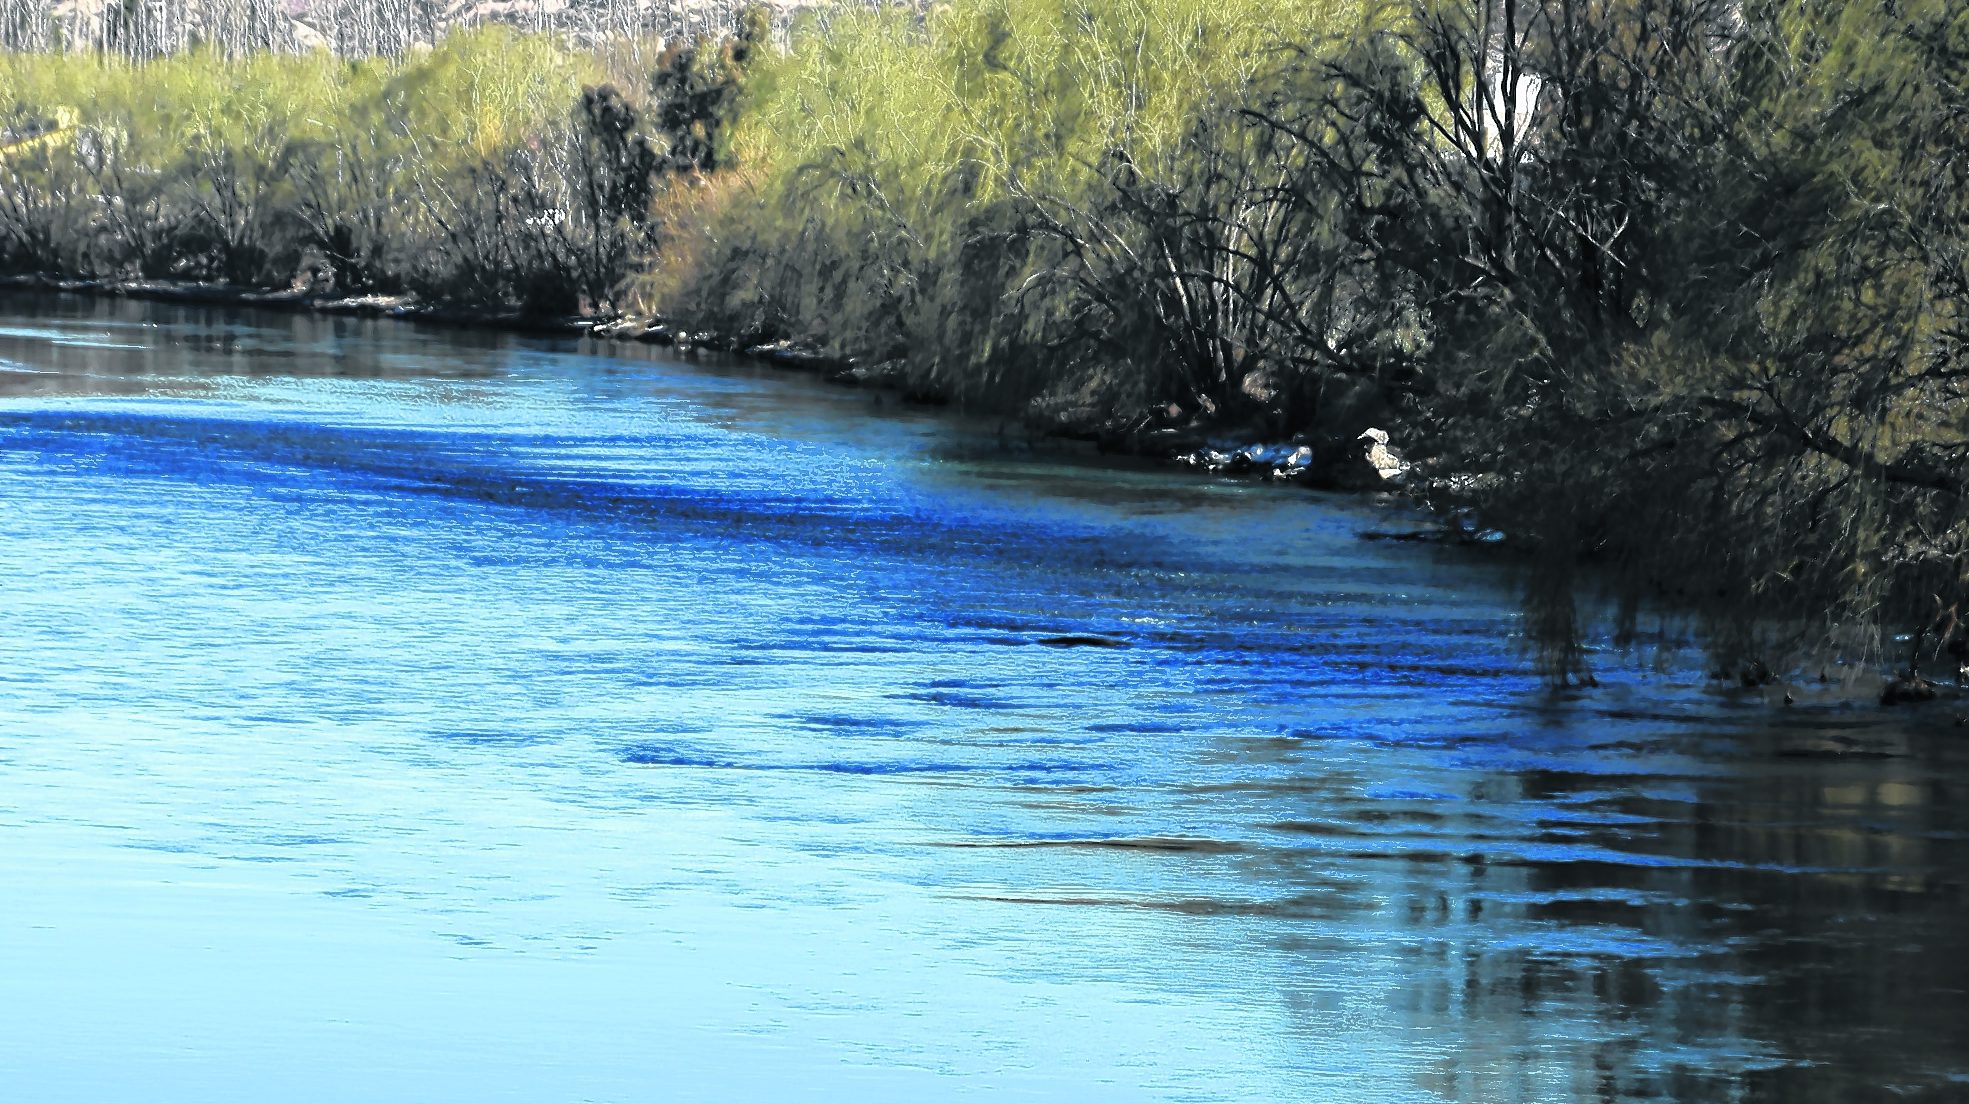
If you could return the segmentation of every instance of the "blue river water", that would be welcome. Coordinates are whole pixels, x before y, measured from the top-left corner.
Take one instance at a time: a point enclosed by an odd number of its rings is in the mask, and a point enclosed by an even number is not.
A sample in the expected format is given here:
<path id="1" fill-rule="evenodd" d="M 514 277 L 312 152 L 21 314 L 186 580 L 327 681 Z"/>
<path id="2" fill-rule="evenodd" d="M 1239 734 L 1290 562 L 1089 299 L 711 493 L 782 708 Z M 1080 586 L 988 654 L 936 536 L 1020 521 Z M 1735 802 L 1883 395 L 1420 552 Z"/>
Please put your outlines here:
<path id="1" fill-rule="evenodd" d="M 852 1100 L 1208 1101 L 1969 1100 L 1969 738 L 1948 707 L 1892 714 L 1835 687 L 1794 704 L 1705 683 L 1697 655 L 1602 656 L 1603 689 L 1559 695 L 1540 688 L 1519 645 L 1511 576 L 1476 553 L 1359 539 L 1405 522 L 1391 506 L 1035 450 L 1015 433 L 762 368 L 568 340 L 79 299 L 0 299 L 0 1100 L 28 1102 Z"/>

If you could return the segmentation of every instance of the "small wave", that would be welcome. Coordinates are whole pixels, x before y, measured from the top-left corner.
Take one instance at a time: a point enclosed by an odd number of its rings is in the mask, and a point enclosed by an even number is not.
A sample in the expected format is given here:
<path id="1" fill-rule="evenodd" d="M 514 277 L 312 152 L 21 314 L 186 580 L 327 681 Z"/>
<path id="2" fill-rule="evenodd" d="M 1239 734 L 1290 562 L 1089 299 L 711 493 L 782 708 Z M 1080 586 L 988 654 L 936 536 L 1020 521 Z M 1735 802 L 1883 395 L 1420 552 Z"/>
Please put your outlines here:
<path id="1" fill-rule="evenodd" d="M 898 735 L 904 735 L 918 731 L 925 727 L 924 723 L 896 718 L 874 717 L 845 714 L 801 714 L 787 715 L 785 719 L 806 727 L 827 730 Z"/>
<path id="2" fill-rule="evenodd" d="M 1165 836 L 1138 836 L 1134 837 L 1074 837 L 1056 838 L 1046 837 L 990 840 L 934 841 L 930 846 L 954 848 L 998 849 L 1049 848 L 1079 848 L 1181 853 L 1222 854 L 1246 851 L 1248 847 L 1241 842 L 1199 837 Z"/>
<path id="3" fill-rule="evenodd" d="M 904 699 L 953 708 L 983 711 L 1004 711 L 1018 708 L 1016 703 L 955 690 L 931 690 L 903 695 Z"/>
<path id="4" fill-rule="evenodd" d="M 1037 637 L 1032 642 L 1042 646 L 1058 648 L 1124 648 L 1129 646 L 1127 641 L 1097 634 L 1079 633 Z"/>
<path id="5" fill-rule="evenodd" d="M 543 738 L 532 734 L 489 729 L 453 729 L 449 730 L 437 730 L 429 733 L 430 738 L 442 743 L 489 747 L 524 747 L 544 742 Z"/>
<path id="6" fill-rule="evenodd" d="M 1140 722 L 1106 722 L 1090 724 L 1083 726 L 1086 731 L 1107 734 L 1178 735 L 1184 731 L 1182 726 L 1172 723 L 1144 721 Z"/>
<path id="7" fill-rule="evenodd" d="M 834 760 L 778 762 L 747 761 L 724 757 L 671 750 L 642 748 L 623 753 L 623 760 L 634 765 L 753 771 L 811 772 L 868 776 L 956 774 L 986 773 L 1016 775 L 1069 773 L 1099 769 L 1093 765 L 1054 761 L 1028 761 L 1000 764 L 913 760 L 891 761 L 856 761 Z"/>
<path id="8" fill-rule="evenodd" d="M 972 894 L 961 899 L 1023 905 L 1142 909 L 1196 916 L 1252 916 L 1308 918 L 1329 915 L 1360 908 L 1357 902 L 1338 894 L 1301 894 L 1288 897 L 1265 899 L 1186 897 L 1163 898 L 1114 895 L 1060 895 Z"/>

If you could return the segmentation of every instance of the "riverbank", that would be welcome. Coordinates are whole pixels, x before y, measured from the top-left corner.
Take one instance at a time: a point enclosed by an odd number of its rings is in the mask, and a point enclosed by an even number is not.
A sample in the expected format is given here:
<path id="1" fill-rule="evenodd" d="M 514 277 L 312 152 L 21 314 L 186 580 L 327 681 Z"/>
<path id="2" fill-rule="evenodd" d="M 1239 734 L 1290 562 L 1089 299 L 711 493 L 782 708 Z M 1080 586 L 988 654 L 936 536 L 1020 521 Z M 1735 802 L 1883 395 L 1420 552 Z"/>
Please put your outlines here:
<path id="1" fill-rule="evenodd" d="M 905 381 L 789 343 L 758 343 L 648 319 L 572 317 L 545 319 L 520 315 L 431 307 L 403 297 L 334 297 L 291 288 L 260 290 L 205 283 L 154 281 L 85 281 L 16 277 L 0 279 L 0 303 L 10 296 L 62 296 L 82 300 L 127 300 L 200 308 L 419 323 L 442 330 L 492 330 L 575 339 L 606 357 L 612 345 L 624 347 L 624 364 L 647 362 L 649 356 L 628 353 L 629 346 L 716 354 L 712 364 L 735 358 L 762 364 L 826 387 L 874 389 L 911 405 L 940 406 L 935 398 L 910 400 Z M 1776 708 L 1798 705 L 1803 711 L 1874 698 L 1888 706 L 1933 705 L 1935 710 L 1952 711 L 1961 708 L 1961 689 L 1944 684 L 1947 672 L 1926 667 L 1930 680 L 1883 674 L 1876 665 L 1837 662 L 1778 671 L 1760 661 L 1741 665 L 1713 664 L 1708 677 L 1721 688 Z M 1390 510 L 1352 530 L 1363 543 L 1460 544 L 1458 559 L 1523 572 L 1527 566 L 1523 548 L 1498 535 L 1455 524 L 1453 519 L 1401 509 L 1411 497 L 1398 483 L 1380 491 L 1353 494 L 1364 505 L 1377 501 Z M 1034 432 L 1027 443 L 1050 440 L 1060 456 L 1090 459 L 1097 452 L 1151 461 L 1169 469 L 1213 470 L 1185 455 L 1105 446 L 1092 435 Z M 1277 456 L 1278 447 L 1247 446 L 1247 455 L 1217 449 L 1220 476 L 1294 486 L 1315 486 L 1311 479 L 1280 478 L 1264 469 L 1265 453 Z M 1846 743 L 1835 735 L 1801 744 L 1786 755 L 1867 758 L 1875 752 Z M 881 402 L 852 404 L 853 416 L 889 423 Z M 1315 512 L 1336 502 L 1332 496 L 1307 496 L 1305 509 Z M 1603 637 L 1593 647 L 1604 657 L 1646 643 L 1613 647 Z M 1631 652 L 1614 669 L 1634 666 Z M 1671 652 L 1687 645 L 1663 640 Z M 1598 680 L 1582 680 L 1580 686 L 1598 686 Z M 795 388 L 812 399 L 814 390 Z"/>
<path id="2" fill-rule="evenodd" d="M 334 295 L 301 287 L 259 288 L 200 281 L 75 279 L 38 275 L 0 277 L 0 291 L 100 296 L 209 307 L 304 312 L 634 343 L 739 356 L 786 370 L 813 374 L 833 385 L 879 389 L 918 405 L 947 405 L 951 397 L 912 379 L 899 362 L 867 363 L 857 358 L 834 356 L 814 344 L 712 330 L 655 317 L 579 315 L 547 316 L 425 303 L 410 295 Z M 1303 434 L 1281 441 L 1259 439 L 1235 423 L 1182 418 L 1179 410 L 1144 411 L 1129 419 L 1101 418 L 1087 411 L 1054 412 L 1026 419 L 1027 429 L 1044 437 L 1092 444 L 1102 452 L 1140 457 L 1217 476 L 1256 479 L 1323 490 L 1369 493 L 1399 493 L 1406 466 L 1383 430 L 1375 429 L 1350 444 Z"/>

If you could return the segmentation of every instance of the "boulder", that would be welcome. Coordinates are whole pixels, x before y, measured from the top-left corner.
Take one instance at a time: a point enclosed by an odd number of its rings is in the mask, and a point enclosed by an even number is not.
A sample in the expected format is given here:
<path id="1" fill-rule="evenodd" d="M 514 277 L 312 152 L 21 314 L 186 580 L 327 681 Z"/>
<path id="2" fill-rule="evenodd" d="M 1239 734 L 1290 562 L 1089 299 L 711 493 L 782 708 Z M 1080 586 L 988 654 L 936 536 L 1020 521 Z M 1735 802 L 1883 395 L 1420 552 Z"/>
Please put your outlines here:
<path id="1" fill-rule="evenodd" d="M 1186 466 L 1214 473 L 1226 472 L 1232 461 L 1232 454 L 1206 445 L 1176 458 L 1178 462 Z"/>
<path id="2" fill-rule="evenodd" d="M 1271 373 L 1263 371 L 1254 371 L 1246 374 L 1240 382 L 1239 389 L 1242 394 L 1259 404 L 1269 406 L 1279 398 L 1280 389 Z"/>
<path id="3" fill-rule="evenodd" d="M 350 314 L 368 316 L 381 316 L 411 303 L 410 297 L 397 295 L 364 295 L 328 300 L 318 300 L 312 305 L 316 311 L 334 314 Z"/>
<path id="4" fill-rule="evenodd" d="M 1307 445 L 1298 445 L 1283 456 L 1275 456 L 1271 463 L 1270 478 L 1282 481 L 1296 481 L 1306 479 L 1311 473 L 1315 457 L 1314 449 Z"/>
<path id="5" fill-rule="evenodd" d="M 1316 453 L 1309 445 L 1295 443 L 1228 446 L 1191 443 L 1180 430 L 1161 430 L 1143 434 L 1143 440 L 1190 444 L 1186 450 L 1174 451 L 1173 459 L 1182 464 L 1216 474 L 1235 475 L 1253 475 L 1281 481 L 1306 480 L 1312 472 Z"/>
<path id="6" fill-rule="evenodd" d="M 640 320 L 628 318 L 619 318 L 612 321 L 598 324 L 590 331 L 592 336 L 620 341 L 643 340 L 648 325 Z"/>
<path id="7" fill-rule="evenodd" d="M 1206 446 L 1205 438 L 1193 431 L 1175 427 L 1148 430 L 1139 435 L 1138 441 L 1139 451 L 1145 455 L 1168 459 L 1178 459 Z"/>
<path id="8" fill-rule="evenodd" d="M 848 361 L 828 355 L 813 345 L 788 341 L 779 341 L 747 347 L 746 351 L 749 356 L 783 368 L 821 372 L 836 372 L 850 366 Z"/>
<path id="9" fill-rule="evenodd" d="M 1938 689 L 1933 683 L 1916 675 L 1901 675 L 1889 681 L 1882 690 L 1880 702 L 1884 706 L 1892 706 L 1930 702 L 1938 696 Z"/>
<path id="10" fill-rule="evenodd" d="M 859 364 L 852 361 L 844 362 L 824 377 L 828 382 L 847 386 L 902 387 L 906 381 L 906 363 L 898 358 L 869 365 Z"/>

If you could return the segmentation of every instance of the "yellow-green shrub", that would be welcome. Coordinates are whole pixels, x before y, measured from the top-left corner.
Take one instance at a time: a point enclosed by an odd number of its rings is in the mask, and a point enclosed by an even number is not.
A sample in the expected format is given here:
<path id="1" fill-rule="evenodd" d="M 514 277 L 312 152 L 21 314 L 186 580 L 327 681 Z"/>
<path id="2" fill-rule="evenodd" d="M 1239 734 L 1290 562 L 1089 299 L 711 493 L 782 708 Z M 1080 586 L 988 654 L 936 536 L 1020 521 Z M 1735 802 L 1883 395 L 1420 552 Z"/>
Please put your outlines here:
<path id="1" fill-rule="evenodd" d="M 1103 166 L 1117 150 L 1153 173 L 1169 167 L 1200 117 L 1278 65 L 1282 50 L 1324 38 L 1364 16 L 1346 0 L 1081 2 L 988 0 L 935 6 L 922 16 L 897 8 L 837 12 L 821 27 L 796 28 L 790 52 L 765 62 L 751 77 L 734 147 L 748 174 L 744 190 L 720 206 L 718 225 L 694 251 L 695 271 L 665 271 L 650 295 L 663 309 L 706 315 L 739 329 L 780 330 L 830 341 L 846 352 L 905 360 L 918 384 L 961 397 L 1017 402 L 1085 367 L 1045 353 L 1071 303 L 1034 284 L 1062 263 L 1058 245 L 1030 232 L 1032 204 L 1087 205 L 1106 202 L 1111 186 Z"/>

